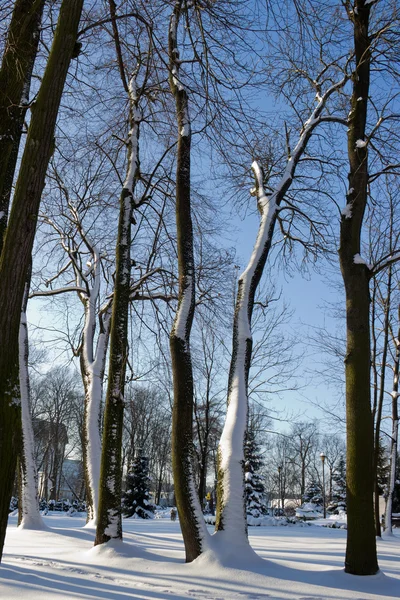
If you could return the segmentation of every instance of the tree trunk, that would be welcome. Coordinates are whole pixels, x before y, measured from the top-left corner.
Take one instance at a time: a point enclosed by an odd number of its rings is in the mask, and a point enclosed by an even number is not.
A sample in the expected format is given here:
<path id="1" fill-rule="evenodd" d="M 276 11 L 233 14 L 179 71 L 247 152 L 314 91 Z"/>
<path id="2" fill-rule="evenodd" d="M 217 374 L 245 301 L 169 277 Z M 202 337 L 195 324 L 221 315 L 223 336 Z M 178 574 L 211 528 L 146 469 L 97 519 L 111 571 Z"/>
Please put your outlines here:
<path id="1" fill-rule="evenodd" d="M 31 268 L 29 268 L 26 283 L 21 315 L 19 338 L 19 371 L 21 402 L 22 424 L 22 449 L 20 457 L 21 470 L 21 492 L 19 500 L 19 507 L 21 510 L 21 522 L 19 523 L 23 528 L 32 529 L 44 529 L 45 526 L 39 511 L 38 486 L 38 475 L 35 461 L 34 446 L 34 437 L 29 403 L 30 399 L 30 386 L 28 366 L 29 348 L 26 312 L 30 285 L 31 273 Z"/>
<path id="2" fill-rule="evenodd" d="M 257 163 L 253 163 L 257 196 L 257 205 L 262 216 L 256 241 L 250 261 L 246 269 L 239 279 L 234 318 L 232 352 L 228 386 L 228 400 L 227 415 L 218 450 L 218 478 L 217 501 L 216 530 L 223 530 L 229 544 L 236 538 L 236 543 L 247 546 L 247 521 L 245 505 L 244 480 L 244 442 L 247 422 L 248 402 L 248 378 L 252 349 L 251 319 L 253 310 L 255 294 L 265 265 L 271 244 L 276 219 L 277 199 L 276 193 L 268 198 L 264 191 L 261 171 Z"/>
<path id="3" fill-rule="evenodd" d="M 378 464 L 380 448 L 380 437 L 382 416 L 385 387 L 385 376 L 387 359 L 389 336 L 389 325 L 392 279 L 392 267 L 389 265 L 388 273 L 387 292 L 387 296 L 384 302 L 384 323 L 383 332 L 384 336 L 382 358 L 379 393 L 375 423 L 375 434 L 373 459 L 374 481 L 374 508 L 376 535 L 381 538 L 381 528 L 380 515 L 379 496 L 378 473 Z"/>
<path id="4" fill-rule="evenodd" d="M 373 506 L 373 426 L 371 410 L 370 369 L 370 320 L 369 269 L 360 257 L 361 234 L 364 214 L 367 201 L 367 148 L 365 136 L 370 70 L 370 56 L 368 31 L 370 7 L 364 0 L 357 0 L 351 17 L 354 24 L 354 35 L 356 70 L 353 79 L 351 106 L 348 123 L 349 189 L 347 196 L 347 205 L 341 220 L 339 257 L 346 295 L 346 310 L 347 344 L 345 363 L 347 436 L 347 503 L 348 525 L 345 572 L 358 575 L 371 575 L 378 571 Z"/>
<path id="5" fill-rule="evenodd" d="M 227 538 L 228 544 L 238 539 L 237 535 L 238 529 L 243 544 L 247 546 L 247 523 L 245 510 L 243 466 L 244 462 L 244 438 L 247 420 L 248 398 L 248 378 L 252 348 L 251 320 L 255 294 L 264 269 L 271 245 L 276 219 L 276 212 L 291 185 L 299 162 L 315 129 L 321 123 L 321 115 L 330 96 L 336 91 L 341 89 L 347 80 L 344 78 L 326 90 L 303 127 L 296 145 L 279 182 L 269 197 L 264 194 L 262 173 L 256 161 L 252 165 L 256 180 L 257 204 L 262 217 L 253 252 L 247 267 L 239 279 L 235 310 L 233 330 L 232 353 L 228 385 L 227 414 L 218 452 L 218 479 L 216 529 L 228 531 L 232 539 Z"/>
<path id="6" fill-rule="evenodd" d="M 201 554 L 208 535 L 196 490 L 193 473 L 194 450 L 193 445 L 193 412 L 194 398 L 192 364 L 190 349 L 190 334 L 194 314 L 195 298 L 195 288 L 190 186 L 191 135 L 188 108 L 188 95 L 180 79 L 177 33 L 183 2 L 177 1 L 170 21 L 169 34 L 170 88 L 175 99 L 178 130 L 176 182 L 176 213 L 177 247 L 179 274 L 179 288 L 178 307 L 170 337 L 174 396 L 172 419 L 172 462 L 175 496 L 186 553 L 186 562 L 191 562 Z"/>
<path id="7" fill-rule="evenodd" d="M 120 197 L 120 209 L 116 253 L 116 269 L 110 333 L 110 359 L 107 394 L 105 405 L 99 492 L 99 506 L 95 545 L 101 544 L 113 539 L 122 539 L 121 497 L 122 471 L 121 457 L 123 422 L 124 393 L 128 340 L 128 317 L 130 298 L 131 248 L 131 227 L 135 203 L 133 194 L 139 173 L 139 129 L 140 117 L 138 112 L 135 75 L 129 85 L 130 121 L 131 127 L 128 150 L 128 173 Z"/>
<path id="8" fill-rule="evenodd" d="M 393 370 L 393 387 L 391 395 L 392 397 L 392 430 L 390 446 L 389 481 L 385 517 L 385 533 L 391 535 L 392 535 L 392 506 L 394 489 L 396 481 L 396 465 L 397 459 L 398 437 L 399 418 L 398 411 L 399 383 L 400 342 L 400 306 L 399 304 L 398 313 L 399 328 L 395 342 L 395 356 Z"/>
<path id="9" fill-rule="evenodd" d="M 92 287 L 87 295 L 79 294 L 84 305 L 85 316 L 80 358 L 81 372 L 85 393 L 85 400 L 83 430 L 83 464 L 87 498 L 87 523 L 96 526 L 97 520 L 99 497 L 100 463 L 101 451 L 100 417 L 104 375 L 109 337 L 111 310 L 111 303 L 107 306 L 99 316 L 100 331 L 98 336 L 96 349 L 94 339 L 96 327 L 96 308 L 99 300 L 101 268 L 99 252 L 92 246 L 92 254 L 94 282 Z"/>
<path id="10" fill-rule="evenodd" d="M 0 73 L 0 254 L 1 254 L 7 222 L 12 187 L 25 114 L 28 106 L 30 85 L 33 67 L 37 52 L 40 35 L 40 24 L 45 0 L 16 0 L 6 41 Z"/>
<path id="11" fill-rule="evenodd" d="M 54 131 L 61 97 L 75 43 L 82 8 L 83 0 L 64 0 L 62 4 L 53 44 L 31 120 L 0 261 L 0 304 L 2 308 L 0 315 L 0 460 L 2 485 L 0 491 L 0 554 L 3 548 L 16 458 L 20 447 L 21 427 L 21 410 L 19 396 L 18 347 L 19 328 L 26 273 L 30 261 L 40 203 L 48 162 L 52 151 Z"/>

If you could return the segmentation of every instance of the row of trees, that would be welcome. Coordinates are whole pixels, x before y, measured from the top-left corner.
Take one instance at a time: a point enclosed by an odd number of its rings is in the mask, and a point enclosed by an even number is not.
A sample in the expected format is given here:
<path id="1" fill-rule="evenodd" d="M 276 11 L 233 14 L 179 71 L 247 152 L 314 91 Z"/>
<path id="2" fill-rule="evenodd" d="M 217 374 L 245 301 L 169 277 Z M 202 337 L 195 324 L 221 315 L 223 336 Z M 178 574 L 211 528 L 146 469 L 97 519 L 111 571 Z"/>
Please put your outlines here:
<path id="1" fill-rule="evenodd" d="M 23 486 L 34 490 L 34 470 L 29 419 L 26 334 L 18 349 L 20 325 L 24 328 L 29 287 L 35 295 L 78 297 L 84 309 L 77 339 L 70 335 L 71 318 L 67 319 L 67 338 L 79 359 L 85 395 L 83 450 L 90 515 L 96 525 L 96 544 L 122 537 L 121 504 L 123 413 L 127 378 L 150 370 L 154 358 L 160 371 L 167 353 L 164 335 L 169 332 L 171 372 L 164 380 L 172 399 L 172 468 L 187 562 L 206 551 L 217 552 L 220 543 L 251 559 L 244 504 L 244 451 L 252 361 L 258 371 L 252 327 L 254 308 L 268 309 L 259 284 L 278 255 L 293 265 L 334 253 L 336 238 L 340 238 L 339 262 L 346 294 L 347 348 L 345 354 L 348 536 L 345 567 L 350 574 L 373 574 L 378 570 L 372 500 L 374 485 L 374 449 L 370 378 L 370 288 L 378 275 L 395 269 L 399 253 L 397 236 L 368 263 L 364 253 L 369 215 L 381 214 L 393 233 L 395 212 L 387 209 L 392 197 L 395 207 L 398 141 L 394 90 L 399 79 L 393 47 L 399 22 L 397 2 L 361 0 L 326 3 L 303 0 L 263 6 L 237 1 L 124 2 L 86 5 L 80 0 L 63 0 L 61 6 L 30 0 L 16 0 L 8 25 L 1 70 L 0 120 L 4 128 L 1 176 L 2 201 L 1 216 L 4 229 L 0 262 L 0 459 L 4 484 L 0 494 L 0 547 L 3 543 L 16 458 L 24 441 Z M 210 408 L 214 401 L 210 390 L 196 393 L 190 344 L 192 328 L 203 319 L 233 330 L 226 417 L 217 453 L 218 499 L 215 536 L 210 537 L 202 519 L 194 472 L 193 412 L 199 400 Z M 197 182 L 191 164 L 209 151 L 225 199 L 228 182 L 240 198 L 240 182 L 249 183 L 250 156 L 260 225 L 250 261 L 238 280 L 233 319 L 225 314 L 231 292 L 232 257 L 216 245 L 219 212 L 224 210 L 213 194 L 213 207 L 205 201 L 208 184 Z M 285 114 L 275 127 L 253 100 L 255 91 L 275 95 Z M 201 474 L 213 430 L 197 421 Z M 13 193 L 12 184 L 25 119 L 29 122 Z M 99 427 L 103 383 L 108 366 L 102 440 Z M 207 345 L 204 378 L 211 382 L 212 345 Z M 34 70 L 40 84 L 28 104 L 26 96 Z M 31 272 L 32 251 L 38 222 L 37 248 L 41 250 Z M 396 446 L 398 420 L 394 408 L 392 442 Z M 156 353 L 143 352 L 149 339 L 156 342 Z M 130 365 L 129 340 L 136 366 Z M 58 248 L 49 262 L 49 248 Z M 345 208 L 339 206 L 345 188 Z M 339 213 L 339 237 L 334 226 Z M 397 388 L 391 394 L 397 407 Z"/>

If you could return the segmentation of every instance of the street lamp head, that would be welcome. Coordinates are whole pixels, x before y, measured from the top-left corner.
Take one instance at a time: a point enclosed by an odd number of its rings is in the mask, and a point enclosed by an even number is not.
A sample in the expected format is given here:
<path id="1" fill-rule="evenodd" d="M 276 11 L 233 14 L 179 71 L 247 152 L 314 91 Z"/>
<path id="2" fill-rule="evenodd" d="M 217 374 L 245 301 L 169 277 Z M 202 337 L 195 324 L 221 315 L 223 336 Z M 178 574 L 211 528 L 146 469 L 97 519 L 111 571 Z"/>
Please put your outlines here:
<path id="1" fill-rule="evenodd" d="M 320 454 L 320 456 L 322 463 L 324 463 L 326 456 L 322 451 Z"/>

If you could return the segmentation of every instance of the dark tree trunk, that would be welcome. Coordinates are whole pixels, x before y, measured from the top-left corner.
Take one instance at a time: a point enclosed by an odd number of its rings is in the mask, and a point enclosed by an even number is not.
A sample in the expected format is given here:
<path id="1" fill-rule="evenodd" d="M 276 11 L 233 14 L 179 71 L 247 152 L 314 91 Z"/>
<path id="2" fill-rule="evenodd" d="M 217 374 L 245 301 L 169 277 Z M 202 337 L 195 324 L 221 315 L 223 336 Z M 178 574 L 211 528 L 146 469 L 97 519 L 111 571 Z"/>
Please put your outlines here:
<path id="1" fill-rule="evenodd" d="M 0 459 L 2 484 L 0 490 L 0 554 L 3 547 L 8 515 L 8 511 L 15 470 L 15 461 L 20 447 L 21 431 L 21 411 L 19 399 L 18 362 L 18 343 L 20 316 L 27 270 L 31 257 L 41 196 L 45 181 L 46 171 L 54 142 L 53 138 L 59 105 L 76 39 L 83 0 L 64 0 L 60 10 L 60 15 L 51 51 L 31 120 L 0 261 L 0 305 L 2 309 L 0 315 Z"/>
<path id="2" fill-rule="evenodd" d="M 194 483 L 193 472 L 193 415 L 194 397 L 192 363 L 190 349 L 190 335 L 194 313 L 195 288 L 190 178 L 191 138 L 187 92 L 179 78 L 179 55 L 177 43 L 177 33 L 183 2 L 179 0 L 175 5 L 169 29 L 170 88 L 175 99 L 178 131 L 176 182 L 176 211 L 177 245 L 179 276 L 179 288 L 178 309 L 170 336 L 174 397 L 172 416 L 172 462 L 175 496 L 186 553 L 186 562 L 191 562 L 202 553 L 202 538 L 206 531 Z"/>
<path id="3" fill-rule="evenodd" d="M 32 71 L 37 52 L 40 35 L 40 26 L 43 8 L 45 0 L 16 0 L 7 36 L 0 73 L 0 255 L 2 249 L 7 223 L 10 199 L 19 147 L 28 100 Z"/>
<path id="4" fill-rule="evenodd" d="M 120 210 L 116 251 L 116 269 L 110 331 L 110 360 L 108 378 L 108 385 L 105 406 L 99 490 L 99 503 L 95 545 L 102 544 L 112 539 L 122 539 L 121 493 L 122 479 L 122 459 L 121 455 L 122 445 L 125 376 L 127 360 L 128 342 L 128 318 L 130 298 L 131 250 L 131 228 L 135 203 L 133 195 L 139 174 L 139 120 L 135 80 L 133 76 L 129 86 L 130 120 L 131 129 L 129 139 L 127 176 L 120 198 Z"/>
<path id="5" fill-rule="evenodd" d="M 358 575 L 371 575 L 378 571 L 373 506 L 373 426 L 371 410 L 370 369 L 370 318 L 369 268 L 359 260 L 363 219 L 367 200 L 367 149 L 365 134 L 370 73 L 370 56 L 368 32 L 370 5 L 365 5 L 365 0 L 357 0 L 354 9 L 350 14 L 354 24 L 354 36 L 356 71 L 354 75 L 348 133 L 349 179 L 349 191 L 347 197 L 347 209 L 341 220 L 339 258 L 346 294 L 347 345 L 345 362 L 347 437 L 347 499 L 348 529 L 345 568 L 346 572 Z"/>
<path id="6" fill-rule="evenodd" d="M 389 328 L 391 292 L 392 269 L 389 265 L 387 289 L 387 296 L 384 302 L 384 325 L 383 332 L 384 336 L 382 358 L 379 393 L 375 423 L 375 432 L 373 460 L 374 478 L 374 507 L 376 535 L 381 538 L 381 529 L 379 499 L 378 466 L 380 447 L 380 439 L 383 405 L 385 389 L 385 377 L 389 337 Z"/>
<path id="7" fill-rule="evenodd" d="M 390 457 L 389 470 L 388 493 L 385 518 L 385 532 L 392 535 L 392 514 L 393 496 L 396 479 L 396 469 L 398 442 L 398 434 L 399 418 L 398 409 L 399 387 L 399 374 L 400 352 L 400 304 L 398 310 L 398 329 L 397 336 L 394 341 L 395 345 L 395 352 L 393 370 L 393 386 L 391 395 L 392 397 L 392 431 L 390 443 Z"/>

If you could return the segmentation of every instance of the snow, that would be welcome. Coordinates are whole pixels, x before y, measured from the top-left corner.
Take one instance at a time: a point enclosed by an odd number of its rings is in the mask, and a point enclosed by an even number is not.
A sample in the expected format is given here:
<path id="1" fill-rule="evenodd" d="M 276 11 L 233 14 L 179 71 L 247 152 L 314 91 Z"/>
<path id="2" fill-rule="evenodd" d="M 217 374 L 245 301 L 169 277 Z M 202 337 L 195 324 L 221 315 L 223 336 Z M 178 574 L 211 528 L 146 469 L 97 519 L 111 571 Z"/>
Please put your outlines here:
<path id="1" fill-rule="evenodd" d="M 356 148 L 362 148 L 366 146 L 367 144 L 368 143 L 364 140 L 358 139 L 356 142 Z"/>
<path id="2" fill-rule="evenodd" d="M 352 207 L 351 203 L 349 203 L 342 209 L 341 214 L 347 219 L 348 219 L 352 217 Z"/>
<path id="3" fill-rule="evenodd" d="M 194 289 L 193 282 L 193 277 L 188 274 L 188 281 L 187 286 L 184 290 L 177 310 L 174 327 L 174 335 L 186 343 L 187 333 L 188 320 L 189 316 L 192 306 Z"/>
<path id="4" fill-rule="evenodd" d="M 371 268 L 371 266 L 367 263 L 365 259 L 361 257 L 361 255 L 357 253 L 357 254 L 354 255 L 353 260 L 354 264 L 362 264 L 366 265 L 370 270 Z"/>
<path id="5" fill-rule="evenodd" d="M 124 521 L 125 542 L 114 541 L 93 548 L 94 530 L 83 529 L 84 517 L 45 516 L 46 523 L 52 530 L 35 532 L 16 529 L 16 517 L 11 517 L 6 539 L 5 553 L 0 571 L 0 597 L 6 600 L 56 600 L 133 599 L 160 600 L 165 599 L 244 600 L 248 599 L 289 600 L 391 600 L 400 596 L 400 536 L 396 534 L 389 538 L 378 541 L 378 553 L 382 572 L 370 577 L 357 577 L 345 574 L 342 567 L 344 558 L 346 534 L 345 530 L 311 526 L 299 527 L 258 527 L 250 529 L 250 541 L 258 556 L 250 563 L 243 564 L 238 548 L 226 548 L 217 560 L 207 553 L 191 564 L 184 564 L 184 549 L 178 521 L 163 519 Z"/>

